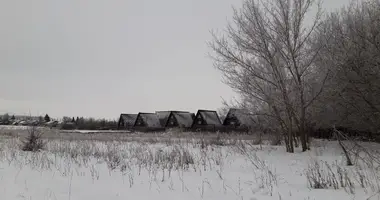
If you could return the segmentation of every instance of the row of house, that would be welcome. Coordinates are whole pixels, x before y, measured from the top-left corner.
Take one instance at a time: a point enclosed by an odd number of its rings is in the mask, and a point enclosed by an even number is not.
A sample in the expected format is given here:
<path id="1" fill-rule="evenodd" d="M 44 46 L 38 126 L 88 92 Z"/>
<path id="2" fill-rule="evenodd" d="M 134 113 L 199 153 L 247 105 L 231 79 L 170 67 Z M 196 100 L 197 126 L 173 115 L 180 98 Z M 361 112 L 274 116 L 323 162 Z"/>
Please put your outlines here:
<path id="1" fill-rule="evenodd" d="M 250 117 L 244 110 L 234 108 L 229 110 L 228 114 L 225 116 L 224 120 L 221 120 L 216 111 L 210 110 L 198 110 L 196 114 L 185 111 L 158 111 L 154 113 L 145 113 L 141 112 L 137 114 L 121 114 L 118 123 L 118 129 L 122 129 L 142 131 L 161 131 L 172 128 L 179 128 L 187 130 L 218 131 L 248 131 L 249 127 L 253 124 L 253 120 Z"/>

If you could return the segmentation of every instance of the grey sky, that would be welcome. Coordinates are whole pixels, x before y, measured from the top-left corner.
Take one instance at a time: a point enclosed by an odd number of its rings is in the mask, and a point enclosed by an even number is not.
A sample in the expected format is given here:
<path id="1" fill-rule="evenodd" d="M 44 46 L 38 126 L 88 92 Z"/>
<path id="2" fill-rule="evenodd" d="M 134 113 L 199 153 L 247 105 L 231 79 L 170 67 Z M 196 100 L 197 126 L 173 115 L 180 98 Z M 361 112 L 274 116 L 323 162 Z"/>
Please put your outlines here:
<path id="1" fill-rule="evenodd" d="M 86 116 L 115 118 L 121 113 L 153 112 L 157 110 L 188 110 L 194 112 L 198 109 L 218 109 L 221 105 L 221 97 L 228 99 L 233 96 L 233 92 L 221 82 L 220 73 L 213 68 L 211 60 L 207 56 L 209 50 L 205 42 L 211 39 L 209 31 L 216 28 L 225 28 L 226 20 L 232 16 L 231 4 L 239 5 L 240 1 L 230 0 L 69 0 L 0 0 L 0 113 L 9 112 L 21 114 L 30 113 L 36 115 L 47 113 L 54 117 L 69 116 Z M 336 8 L 348 2 L 348 0 L 325 1 L 325 8 Z"/>

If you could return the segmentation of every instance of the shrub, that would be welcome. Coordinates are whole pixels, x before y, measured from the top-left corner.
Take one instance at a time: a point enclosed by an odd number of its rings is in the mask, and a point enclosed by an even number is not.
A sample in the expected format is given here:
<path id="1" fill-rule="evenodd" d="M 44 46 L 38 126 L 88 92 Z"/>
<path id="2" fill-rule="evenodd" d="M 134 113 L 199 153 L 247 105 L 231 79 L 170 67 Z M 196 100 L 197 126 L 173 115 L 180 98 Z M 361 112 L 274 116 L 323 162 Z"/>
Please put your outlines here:
<path id="1" fill-rule="evenodd" d="M 222 139 L 220 134 L 218 133 L 216 137 L 214 137 L 210 138 L 209 144 L 211 145 L 220 146 L 225 146 L 225 143 L 223 139 Z"/>
<path id="2" fill-rule="evenodd" d="M 73 123 L 64 123 L 61 125 L 61 129 L 64 130 L 75 130 L 76 129 L 76 125 Z"/>
<path id="3" fill-rule="evenodd" d="M 270 134 L 269 138 L 270 142 L 271 145 L 276 146 L 281 145 L 282 143 L 282 139 L 280 134 Z"/>
<path id="4" fill-rule="evenodd" d="M 33 128 L 28 129 L 28 135 L 24 141 L 23 140 L 22 150 L 25 151 L 30 151 L 35 152 L 44 149 L 45 145 L 44 141 L 42 139 L 42 132 L 40 132 L 38 131 L 36 126 L 31 127 Z"/>
<path id="5" fill-rule="evenodd" d="M 354 195 L 354 184 L 349 175 L 348 171 L 337 164 L 333 165 L 328 164 L 326 161 L 322 162 L 316 160 L 311 163 L 306 171 L 306 177 L 310 187 L 314 189 L 326 189 L 331 188 L 336 189 L 343 188 L 350 193 Z"/>

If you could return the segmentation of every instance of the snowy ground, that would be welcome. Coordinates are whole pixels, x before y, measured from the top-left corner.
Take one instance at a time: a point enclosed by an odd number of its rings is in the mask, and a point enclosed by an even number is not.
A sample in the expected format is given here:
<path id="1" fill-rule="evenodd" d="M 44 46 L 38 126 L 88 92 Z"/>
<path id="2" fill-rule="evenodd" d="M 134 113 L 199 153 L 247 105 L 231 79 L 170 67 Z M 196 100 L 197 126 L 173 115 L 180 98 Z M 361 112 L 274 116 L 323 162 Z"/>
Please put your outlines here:
<path id="1" fill-rule="evenodd" d="M 70 140 L 48 139 L 46 149 L 38 153 L 32 153 L 20 151 L 20 138 L 7 135 L 0 137 L 0 178 L 1 200 L 31 199 L 42 200 L 100 200 L 139 199 L 143 200 L 162 199 L 168 200 L 191 199 L 205 199 L 228 200 L 232 199 L 247 200 L 265 200 L 342 199 L 378 199 L 380 171 L 370 164 L 362 162 L 370 159 L 361 159 L 358 155 L 355 166 L 345 167 L 345 158 L 336 142 L 314 140 L 311 151 L 305 153 L 297 152 L 289 155 L 282 146 L 260 145 L 255 145 L 245 140 L 220 140 L 214 141 L 192 140 L 165 140 L 153 139 L 149 141 L 143 140 L 120 141 L 112 140 L 107 141 L 91 140 Z M 368 143 L 361 144 L 372 151 L 379 149 L 380 145 Z M 320 183 L 324 189 L 315 189 L 311 187 L 319 187 L 316 183 Z M 360 151 L 362 158 L 367 155 Z M 315 180 L 311 186 L 309 180 Z"/>
<path id="2" fill-rule="evenodd" d="M 85 133 L 89 134 L 94 133 L 126 133 L 130 131 L 114 130 L 59 130 L 59 132 L 66 133 L 80 133 L 84 134 Z M 24 131 L 30 128 L 30 126 L 14 125 L 0 125 L 0 131 L 17 131 L 24 130 Z M 51 128 L 42 127 L 38 127 L 41 129 L 45 129 L 49 130 Z"/>
<path id="3" fill-rule="evenodd" d="M 0 130 L 25 130 L 29 127 L 27 126 L 23 126 L 7 125 L 0 125 Z"/>

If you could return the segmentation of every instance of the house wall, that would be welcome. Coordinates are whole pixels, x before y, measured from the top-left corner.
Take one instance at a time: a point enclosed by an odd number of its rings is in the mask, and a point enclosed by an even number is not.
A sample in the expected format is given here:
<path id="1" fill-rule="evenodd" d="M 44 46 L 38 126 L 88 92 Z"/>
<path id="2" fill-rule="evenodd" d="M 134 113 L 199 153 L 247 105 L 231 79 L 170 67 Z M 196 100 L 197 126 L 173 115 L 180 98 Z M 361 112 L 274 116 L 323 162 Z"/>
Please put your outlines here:
<path id="1" fill-rule="evenodd" d="M 122 118 L 121 116 L 118 122 L 118 127 L 119 131 L 120 129 L 124 129 L 125 128 L 124 121 Z"/>
<path id="2" fill-rule="evenodd" d="M 133 131 L 142 132 L 163 132 L 167 129 L 160 127 L 151 127 L 135 126 L 134 128 L 133 126 Z"/>
<path id="3" fill-rule="evenodd" d="M 134 123 L 134 128 L 139 127 L 145 127 L 146 125 L 144 121 L 141 117 L 138 117 L 136 120 L 135 125 Z"/>
<path id="4" fill-rule="evenodd" d="M 175 115 L 170 115 L 168 119 L 166 127 L 169 128 L 178 127 L 178 123 L 175 117 L 173 116 Z"/>
<path id="5" fill-rule="evenodd" d="M 247 133 L 249 132 L 249 128 L 245 126 L 237 126 L 237 127 L 233 125 L 225 125 L 224 127 L 223 125 L 223 130 L 221 132 L 231 133 L 232 132 Z"/>
<path id="6" fill-rule="evenodd" d="M 194 126 L 202 126 L 203 124 L 203 126 L 207 125 L 205 121 L 202 119 L 201 115 L 197 115 L 194 120 L 194 123 L 193 121 Z"/>
<path id="7" fill-rule="evenodd" d="M 224 125 L 229 126 L 236 126 L 236 127 L 240 126 L 240 121 L 235 117 L 227 117 L 224 122 Z"/>
<path id="8" fill-rule="evenodd" d="M 212 125 L 198 124 L 194 124 L 191 129 L 194 131 L 208 131 L 213 132 L 223 129 L 223 126 Z"/>

